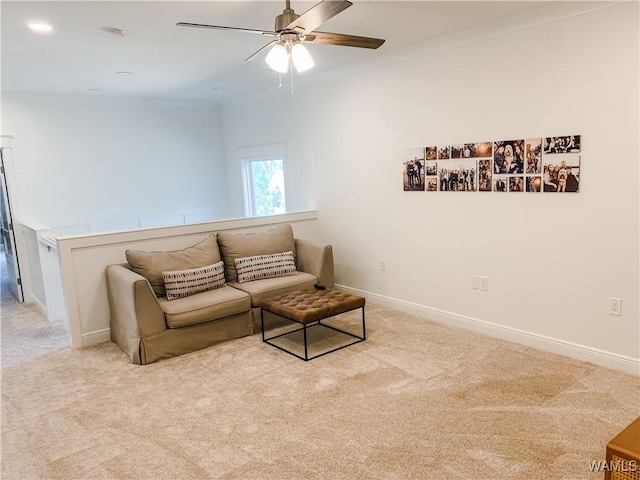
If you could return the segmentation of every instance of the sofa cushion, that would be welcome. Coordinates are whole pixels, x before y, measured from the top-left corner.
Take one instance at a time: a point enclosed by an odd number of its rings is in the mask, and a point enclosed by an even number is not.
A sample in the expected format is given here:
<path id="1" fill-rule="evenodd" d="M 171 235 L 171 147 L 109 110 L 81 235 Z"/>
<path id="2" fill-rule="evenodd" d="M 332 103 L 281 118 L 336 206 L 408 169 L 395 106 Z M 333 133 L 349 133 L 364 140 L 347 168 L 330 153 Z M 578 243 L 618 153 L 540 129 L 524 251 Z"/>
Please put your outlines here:
<path id="1" fill-rule="evenodd" d="M 225 264 L 226 278 L 228 282 L 237 282 L 237 273 L 235 263 L 235 258 L 249 257 L 259 255 L 264 255 L 292 251 L 295 259 L 296 255 L 295 243 L 292 228 L 288 223 L 262 232 L 246 233 L 223 231 L 218 234 L 218 243 L 220 247 L 220 253 Z"/>
<path id="2" fill-rule="evenodd" d="M 271 297 L 284 294 L 299 289 L 312 288 L 317 281 L 317 277 L 308 273 L 299 271 L 292 275 L 280 277 L 264 279 L 241 283 L 235 282 L 229 282 L 228 285 L 244 291 L 251 295 L 251 302 L 253 306 L 259 306 L 261 301 Z"/>
<path id="3" fill-rule="evenodd" d="M 198 268 L 168 272 L 163 272 L 163 277 L 167 299 L 172 300 L 219 288 L 225 285 L 224 264 L 221 260 L 215 264 Z"/>
<path id="4" fill-rule="evenodd" d="M 287 252 L 265 255 L 261 255 L 249 257 L 235 258 L 235 264 L 239 283 L 261 279 L 290 275 L 296 273 L 296 267 L 293 252 Z"/>
<path id="5" fill-rule="evenodd" d="M 128 249 L 125 253 L 127 261 L 133 270 L 147 279 L 150 283 L 156 295 L 165 296 L 165 289 L 162 272 L 167 271 L 176 271 L 196 268 L 214 264 L 221 260 L 218 243 L 214 233 L 207 238 L 193 246 L 181 250 L 171 251 L 154 251 L 150 252 Z"/>
<path id="6" fill-rule="evenodd" d="M 248 311 L 251 307 L 250 296 L 245 292 L 226 286 L 224 286 L 213 290 L 169 301 L 166 297 L 158 298 L 158 302 L 165 316 L 166 323 L 168 328 L 180 328 L 207 322 Z"/>

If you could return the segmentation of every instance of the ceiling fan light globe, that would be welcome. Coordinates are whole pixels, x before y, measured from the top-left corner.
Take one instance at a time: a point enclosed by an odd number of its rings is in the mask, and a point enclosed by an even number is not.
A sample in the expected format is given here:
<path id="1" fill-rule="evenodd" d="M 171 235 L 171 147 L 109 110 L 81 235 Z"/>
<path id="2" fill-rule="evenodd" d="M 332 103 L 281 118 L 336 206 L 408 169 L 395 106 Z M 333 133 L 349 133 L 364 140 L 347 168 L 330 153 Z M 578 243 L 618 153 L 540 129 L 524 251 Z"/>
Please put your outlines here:
<path id="1" fill-rule="evenodd" d="M 289 66 L 289 55 L 286 48 L 280 44 L 275 44 L 266 57 L 266 61 L 270 68 L 278 72 L 283 73 L 287 73 Z"/>
<path id="2" fill-rule="evenodd" d="M 300 43 L 295 43 L 297 44 L 293 45 L 291 53 L 293 62 L 298 72 L 302 72 L 307 70 L 311 68 L 315 65 L 313 60 L 309 52 L 305 46 Z"/>

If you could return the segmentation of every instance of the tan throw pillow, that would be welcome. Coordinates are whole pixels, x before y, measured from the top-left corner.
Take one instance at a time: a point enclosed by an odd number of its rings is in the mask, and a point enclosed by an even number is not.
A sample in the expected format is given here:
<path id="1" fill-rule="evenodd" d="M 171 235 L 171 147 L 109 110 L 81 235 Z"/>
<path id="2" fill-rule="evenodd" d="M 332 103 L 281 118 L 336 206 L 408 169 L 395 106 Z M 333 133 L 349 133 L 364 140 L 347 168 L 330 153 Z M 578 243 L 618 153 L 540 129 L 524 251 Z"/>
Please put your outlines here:
<path id="1" fill-rule="evenodd" d="M 191 269 L 215 264 L 221 260 L 216 237 L 214 233 L 207 238 L 193 246 L 182 250 L 161 252 L 148 252 L 128 249 L 125 253 L 128 262 L 133 270 L 148 280 L 157 296 L 165 296 L 165 290 L 162 272 L 169 271 L 177 271 Z"/>
<path id="2" fill-rule="evenodd" d="M 296 273 L 296 267 L 293 252 L 289 252 L 240 258 L 236 258 L 235 262 L 237 273 L 239 283 L 261 279 L 291 275 Z"/>
<path id="3" fill-rule="evenodd" d="M 238 278 L 235 263 L 235 259 L 260 255 L 267 255 L 271 254 L 292 251 L 295 259 L 296 255 L 295 244 L 292 227 L 288 224 L 284 224 L 266 231 L 251 233 L 243 233 L 223 231 L 218 233 L 218 242 L 224 263 L 225 263 L 226 276 L 227 282 L 236 282 Z"/>
<path id="4" fill-rule="evenodd" d="M 225 285 L 224 268 L 224 263 L 221 261 L 213 265 L 187 270 L 163 272 L 163 277 L 167 299 L 172 300 L 219 288 Z"/>

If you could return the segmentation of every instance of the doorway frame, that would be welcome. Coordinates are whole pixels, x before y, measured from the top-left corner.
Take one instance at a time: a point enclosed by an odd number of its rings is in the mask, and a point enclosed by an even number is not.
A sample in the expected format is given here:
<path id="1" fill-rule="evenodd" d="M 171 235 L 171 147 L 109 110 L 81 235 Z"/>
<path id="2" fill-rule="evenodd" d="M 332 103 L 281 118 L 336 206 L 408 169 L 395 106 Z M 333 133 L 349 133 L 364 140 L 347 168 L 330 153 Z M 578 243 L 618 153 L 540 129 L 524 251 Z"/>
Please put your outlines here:
<path id="1" fill-rule="evenodd" d="M 15 279 L 8 275 L 11 282 L 11 291 L 19 302 L 25 302 L 25 291 L 23 271 L 20 264 L 21 251 L 16 234 L 15 207 L 15 197 L 12 193 L 15 182 L 12 182 L 12 165 L 10 159 L 11 155 L 6 155 L 5 152 L 12 152 L 11 142 L 14 138 L 9 135 L 0 135 L 0 177 L 3 199 L 7 228 L 7 235 L 10 245 L 11 251 L 11 255 L 9 255 L 5 246 L 3 254 L 6 258 L 7 265 L 7 269 L 13 269 Z"/>

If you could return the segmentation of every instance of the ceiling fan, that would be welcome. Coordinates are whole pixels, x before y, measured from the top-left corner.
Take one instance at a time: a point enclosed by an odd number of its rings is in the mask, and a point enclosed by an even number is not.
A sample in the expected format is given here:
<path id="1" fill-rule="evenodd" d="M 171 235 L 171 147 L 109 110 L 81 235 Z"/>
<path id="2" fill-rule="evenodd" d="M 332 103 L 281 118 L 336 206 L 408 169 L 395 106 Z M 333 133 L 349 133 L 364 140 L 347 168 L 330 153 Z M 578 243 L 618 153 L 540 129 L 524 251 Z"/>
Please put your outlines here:
<path id="1" fill-rule="evenodd" d="M 286 73 L 291 63 L 299 73 L 314 66 L 314 62 L 303 43 L 310 43 L 376 49 L 383 44 L 386 40 L 374 38 L 314 31 L 320 25 L 352 5 L 349 0 L 323 0 L 301 15 L 297 15 L 290 6 L 290 0 L 286 0 L 286 5 L 281 15 L 276 16 L 274 31 L 224 26 L 220 26 L 181 22 L 176 24 L 180 26 L 225 30 L 232 30 L 274 37 L 276 38 L 247 58 L 246 62 L 252 60 L 267 48 L 272 46 L 266 58 L 267 62 L 272 69 L 281 73 Z"/>

